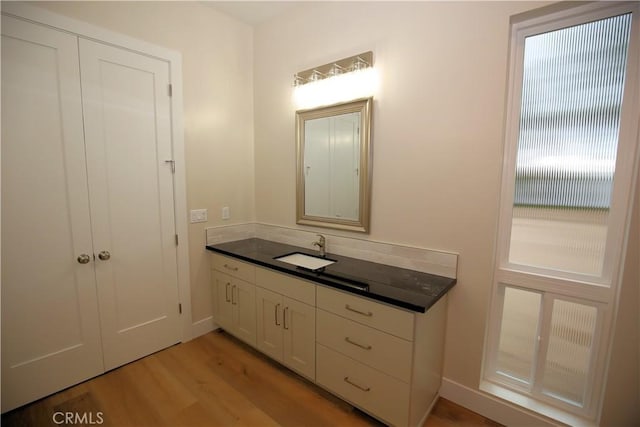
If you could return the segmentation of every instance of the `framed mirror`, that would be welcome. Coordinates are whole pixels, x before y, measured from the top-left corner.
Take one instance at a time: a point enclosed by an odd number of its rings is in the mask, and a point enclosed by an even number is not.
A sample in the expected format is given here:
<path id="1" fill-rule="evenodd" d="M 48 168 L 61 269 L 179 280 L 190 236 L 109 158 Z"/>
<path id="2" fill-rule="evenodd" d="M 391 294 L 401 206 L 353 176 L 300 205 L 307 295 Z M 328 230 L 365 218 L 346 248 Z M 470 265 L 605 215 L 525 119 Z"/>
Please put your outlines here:
<path id="1" fill-rule="evenodd" d="M 372 97 L 349 102 L 296 112 L 297 176 L 297 223 L 366 233 L 369 229 L 371 176 L 371 139 Z"/>

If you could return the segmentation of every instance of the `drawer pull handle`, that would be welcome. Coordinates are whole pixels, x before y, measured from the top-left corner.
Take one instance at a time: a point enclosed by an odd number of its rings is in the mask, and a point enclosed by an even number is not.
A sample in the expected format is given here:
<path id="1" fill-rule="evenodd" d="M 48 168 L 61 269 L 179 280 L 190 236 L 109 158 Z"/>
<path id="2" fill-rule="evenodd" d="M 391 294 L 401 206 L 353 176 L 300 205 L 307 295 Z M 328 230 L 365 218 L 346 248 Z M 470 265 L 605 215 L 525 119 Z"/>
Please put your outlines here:
<path id="1" fill-rule="evenodd" d="M 345 337 L 345 341 L 351 344 L 366 350 L 371 350 L 373 346 L 369 345 L 363 345 L 356 342 L 352 340 L 348 337 Z"/>
<path id="2" fill-rule="evenodd" d="M 345 304 L 345 309 L 368 317 L 372 317 L 373 315 L 373 313 L 369 311 L 370 312 L 365 312 L 352 308 L 349 304 Z"/>
<path id="3" fill-rule="evenodd" d="M 229 297 L 229 290 L 230 284 L 231 283 L 227 282 L 225 288 L 225 298 L 226 302 L 231 302 L 231 299 Z"/>
<path id="4" fill-rule="evenodd" d="M 225 268 L 232 271 L 238 271 L 238 267 L 232 267 L 227 264 L 224 264 L 224 268 Z"/>
<path id="5" fill-rule="evenodd" d="M 278 323 L 278 309 L 280 305 L 281 304 L 276 304 L 275 309 L 275 324 L 278 326 L 280 326 L 280 323 Z"/>
<path id="6" fill-rule="evenodd" d="M 371 390 L 370 387 L 363 387 L 358 384 L 357 384 L 350 380 L 348 376 L 346 377 L 344 377 L 344 381 L 353 386 L 363 391 L 368 392 Z"/>

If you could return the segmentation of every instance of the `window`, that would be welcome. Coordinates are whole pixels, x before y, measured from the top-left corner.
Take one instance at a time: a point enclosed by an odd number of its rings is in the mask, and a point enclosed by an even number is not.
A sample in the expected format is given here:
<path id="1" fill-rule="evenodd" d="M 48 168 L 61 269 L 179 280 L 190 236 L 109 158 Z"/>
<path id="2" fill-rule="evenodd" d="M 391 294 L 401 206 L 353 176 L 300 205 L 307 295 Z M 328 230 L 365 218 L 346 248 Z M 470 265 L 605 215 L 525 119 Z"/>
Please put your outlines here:
<path id="1" fill-rule="evenodd" d="M 602 2 L 570 9 L 512 24 L 511 67 L 498 243 L 484 370 L 484 381 L 504 388 L 537 404 L 590 419 L 596 418 L 608 344 L 608 332 L 615 309 L 615 297 L 627 220 L 637 146 L 637 103 L 631 82 L 637 82 L 638 5 Z"/>

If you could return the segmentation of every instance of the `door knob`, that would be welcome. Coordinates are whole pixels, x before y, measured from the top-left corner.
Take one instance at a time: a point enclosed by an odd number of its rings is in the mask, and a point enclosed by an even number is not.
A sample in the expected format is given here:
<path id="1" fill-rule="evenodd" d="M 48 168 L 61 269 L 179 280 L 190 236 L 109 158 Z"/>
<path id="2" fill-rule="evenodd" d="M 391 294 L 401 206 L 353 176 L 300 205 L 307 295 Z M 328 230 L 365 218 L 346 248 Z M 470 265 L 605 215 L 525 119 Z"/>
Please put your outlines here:
<path id="1" fill-rule="evenodd" d="M 98 258 L 103 261 L 109 260 L 110 258 L 110 253 L 107 251 L 102 251 L 98 254 Z"/>
<path id="2" fill-rule="evenodd" d="M 82 264 L 86 264 L 89 263 L 91 258 L 90 257 L 88 254 L 81 254 L 77 259 L 78 263 Z"/>

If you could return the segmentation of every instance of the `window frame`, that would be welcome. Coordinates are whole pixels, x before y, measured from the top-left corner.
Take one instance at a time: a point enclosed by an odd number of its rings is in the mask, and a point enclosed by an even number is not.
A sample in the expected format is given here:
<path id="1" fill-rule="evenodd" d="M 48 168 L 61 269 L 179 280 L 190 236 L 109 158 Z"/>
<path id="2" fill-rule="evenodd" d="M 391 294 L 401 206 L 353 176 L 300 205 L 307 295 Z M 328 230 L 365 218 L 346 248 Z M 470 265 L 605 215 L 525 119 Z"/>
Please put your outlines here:
<path id="1" fill-rule="evenodd" d="M 598 277 L 584 274 L 565 272 L 539 267 L 528 266 L 512 263 L 508 259 L 511 234 L 512 214 L 514 199 L 517 147 L 519 131 L 523 74 L 524 44 L 526 37 L 627 13 L 633 13 L 625 86 L 623 94 L 620 134 L 618 152 L 635 153 L 636 149 L 632 130 L 629 125 L 632 121 L 632 107 L 627 100 L 632 98 L 634 85 L 629 76 L 633 75 L 634 50 L 634 33 L 637 39 L 638 9 L 637 5 L 621 3 L 608 4 L 596 3 L 559 13 L 547 20 L 542 17 L 537 19 L 512 24 L 509 83 L 505 143 L 505 152 L 501 193 L 498 252 L 501 270 L 527 273 L 540 276 L 565 279 L 582 284 L 610 287 L 615 283 L 615 261 L 620 258 L 621 248 L 617 243 L 624 237 L 624 224 L 627 213 L 625 209 L 611 209 L 602 274 Z M 617 156 L 616 165 L 611 202 L 611 206 L 623 206 L 628 203 L 631 187 L 631 179 L 615 179 L 620 176 L 631 177 L 634 169 L 634 156 Z M 597 292 L 593 297 L 604 297 L 603 293 Z"/>
<path id="2" fill-rule="evenodd" d="M 489 307 L 486 334 L 481 389 L 503 397 L 516 394 L 509 400 L 554 418 L 554 408 L 592 420 L 599 415 L 605 381 L 605 374 L 611 347 L 611 334 L 615 316 L 630 221 L 631 203 L 640 154 L 637 117 L 640 110 L 640 59 L 639 55 L 640 25 L 640 5 L 630 2 L 595 2 L 576 6 L 569 4 L 554 5 L 535 12 L 513 17 L 510 27 L 509 66 L 508 74 L 505 122 L 504 151 L 491 300 Z M 509 261 L 514 198 L 516 179 L 516 168 L 523 82 L 524 42 L 527 37 L 631 12 L 632 17 L 624 86 L 616 164 L 609 214 L 602 273 L 595 276 L 517 264 Z M 510 380 L 496 370 L 505 288 L 510 287 L 541 293 L 541 302 L 538 329 L 543 341 L 537 340 L 533 365 L 544 365 L 548 342 L 548 332 L 554 299 L 561 299 L 597 307 L 597 315 L 593 347 L 584 398 L 584 404 L 581 408 L 547 396 L 540 391 L 542 370 L 532 368 L 531 390 L 523 386 L 515 379 Z M 503 387 L 504 393 L 495 391 Z M 552 408 L 547 411 L 545 403 Z"/>

